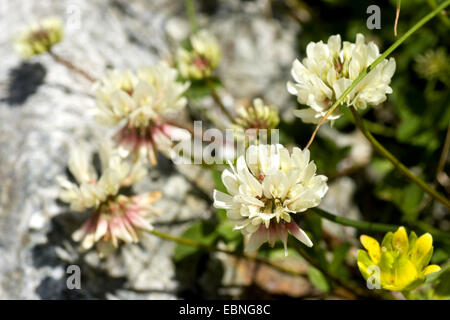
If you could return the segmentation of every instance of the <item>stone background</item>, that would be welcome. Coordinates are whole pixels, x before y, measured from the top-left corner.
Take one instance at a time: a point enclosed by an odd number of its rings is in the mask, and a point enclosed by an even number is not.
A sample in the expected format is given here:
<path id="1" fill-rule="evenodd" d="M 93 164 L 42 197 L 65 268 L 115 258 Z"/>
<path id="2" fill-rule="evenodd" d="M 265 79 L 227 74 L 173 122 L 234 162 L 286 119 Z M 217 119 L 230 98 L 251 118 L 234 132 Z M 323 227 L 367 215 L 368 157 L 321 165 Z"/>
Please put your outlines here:
<path id="1" fill-rule="evenodd" d="M 95 141 L 96 137 L 105 133 L 93 123 L 88 111 L 94 102 L 90 83 L 43 55 L 25 62 L 12 50 L 11 37 L 27 24 L 50 15 L 66 16 L 67 30 L 65 40 L 54 50 L 96 77 L 100 77 L 108 67 L 131 68 L 153 63 L 159 59 L 170 59 L 177 43 L 190 33 L 183 1 L 171 0 L 69 0 L 39 0 L 0 0 L 0 102 L 0 299 L 161 299 L 184 298 L 194 294 L 207 299 L 243 295 L 242 290 L 224 290 L 225 285 L 247 286 L 252 275 L 262 292 L 299 297 L 311 293 L 312 287 L 305 278 L 292 279 L 266 268 L 260 268 L 219 255 L 214 259 L 206 261 L 195 273 L 196 277 L 187 282 L 182 271 L 171 260 L 174 244 L 149 235 L 138 245 L 124 247 L 106 260 L 99 260 L 95 252 L 80 254 L 69 236 L 85 218 L 84 214 L 69 212 L 66 206 L 57 201 L 58 188 L 54 177 L 65 174 L 68 148 L 73 143 Z M 285 87 L 291 63 L 296 57 L 296 38 L 302 32 L 299 23 L 288 17 L 267 18 L 267 1 L 227 1 L 201 1 L 200 23 L 218 36 L 224 51 L 224 58 L 218 71 L 228 93 L 222 93 L 225 101 L 230 107 L 236 99 L 260 96 L 278 105 L 288 119 L 287 111 L 295 105 L 295 100 L 289 97 Z M 179 235 L 195 220 L 212 218 L 213 212 L 207 195 L 211 195 L 213 183 L 208 173 L 199 169 L 176 167 L 167 159 L 161 158 L 158 167 L 150 171 L 148 179 L 136 186 L 137 190 L 163 190 L 164 198 L 156 204 L 165 211 L 155 225 L 158 229 Z M 324 205 L 334 208 L 340 200 L 339 210 L 357 216 L 358 212 L 350 203 L 353 181 L 345 178 L 336 180 Z M 66 267 L 71 264 L 80 265 L 82 272 L 82 290 L 68 290 L 66 286 Z M 225 270 L 219 278 L 215 273 L 217 261 L 225 261 Z M 361 141 L 357 136 L 347 136 L 342 143 L 352 145 Z M 74 28 L 71 20 L 79 14 L 81 21 L 80 28 Z M 198 103 L 205 109 L 212 102 L 207 99 Z M 368 149 L 363 149 L 356 157 L 367 157 Z M 341 200 L 342 190 L 347 190 L 348 199 Z M 305 266 L 296 262 L 297 267 L 303 270 Z M 349 232 L 343 229 L 332 232 Z"/>

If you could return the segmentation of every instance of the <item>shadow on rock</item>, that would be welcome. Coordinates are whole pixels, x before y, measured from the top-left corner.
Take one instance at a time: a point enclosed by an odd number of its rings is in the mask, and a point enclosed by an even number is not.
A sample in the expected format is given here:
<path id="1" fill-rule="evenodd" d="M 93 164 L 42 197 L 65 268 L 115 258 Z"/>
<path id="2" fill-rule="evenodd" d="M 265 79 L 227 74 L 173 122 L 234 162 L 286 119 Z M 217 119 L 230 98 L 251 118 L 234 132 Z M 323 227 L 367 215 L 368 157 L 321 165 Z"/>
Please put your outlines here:
<path id="1" fill-rule="evenodd" d="M 24 62 L 9 72 L 9 79 L 8 94 L 5 100 L 9 105 L 13 106 L 17 106 L 22 104 L 32 95 L 36 92 L 39 86 L 43 84 L 47 72 L 43 65 L 39 63 L 34 63 Z"/>
<path id="2" fill-rule="evenodd" d="M 187 299 L 230 299 L 228 295 L 223 293 L 222 287 L 225 270 L 223 262 L 214 255 L 196 248 L 189 247 L 182 245 L 178 245 L 175 250 L 173 258 L 175 267 L 175 278 L 178 284 L 177 290 L 180 298 Z M 198 238 L 207 239 L 214 235 L 217 227 L 216 223 L 207 221 L 203 221 L 193 225 L 186 233 L 196 234 Z"/>
<path id="3" fill-rule="evenodd" d="M 178 282 L 178 293 L 181 299 L 230 299 L 230 296 L 222 294 L 221 290 L 222 286 L 222 280 L 224 273 L 224 268 L 221 261 L 215 258 L 210 254 L 202 252 L 196 252 L 196 253 L 188 256 L 175 263 L 176 271 L 176 278 Z"/>
<path id="4" fill-rule="evenodd" d="M 66 272 L 68 265 L 75 265 L 79 267 L 81 272 L 81 289 L 69 289 L 67 285 L 68 274 L 58 279 L 47 277 L 43 279 L 36 289 L 36 293 L 43 299 L 106 299 L 108 294 L 113 294 L 118 290 L 123 290 L 127 282 L 127 277 L 113 277 L 99 267 L 86 263 L 85 254 L 81 254 L 77 251 L 78 245 L 71 240 L 71 234 L 83 221 L 83 214 L 77 213 L 69 212 L 57 216 L 52 219 L 50 228 L 47 234 L 47 243 L 34 246 L 32 253 L 33 263 L 37 268 L 49 267 L 52 268 L 61 268 Z M 66 253 L 67 257 L 61 258 L 61 251 Z"/>

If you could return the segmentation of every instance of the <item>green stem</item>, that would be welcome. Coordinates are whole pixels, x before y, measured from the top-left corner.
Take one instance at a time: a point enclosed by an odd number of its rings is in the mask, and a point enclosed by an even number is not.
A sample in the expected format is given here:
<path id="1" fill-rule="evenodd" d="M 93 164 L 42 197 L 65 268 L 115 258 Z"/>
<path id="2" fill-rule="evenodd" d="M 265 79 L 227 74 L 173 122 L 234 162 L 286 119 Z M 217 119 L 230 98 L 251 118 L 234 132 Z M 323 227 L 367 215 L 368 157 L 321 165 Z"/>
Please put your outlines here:
<path id="1" fill-rule="evenodd" d="M 450 148 L 450 122 L 449 122 L 443 148 L 441 154 L 436 172 L 435 179 L 435 181 L 438 181 L 440 173 L 444 170 L 445 164 L 446 163 Z"/>
<path id="2" fill-rule="evenodd" d="M 368 130 L 372 133 L 383 136 L 388 137 L 395 137 L 395 129 L 391 128 L 375 122 L 367 121 L 369 120 L 364 120 L 364 122 Z"/>
<path id="3" fill-rule="evenodd" d="M 211 245 L 204 244 L 200 242 L 191 239 L 180 237 L 175 236 L 161 232 L 153 229 L 150 233 L 163 239 L 175 242 L 179 244 L 190 246 L 202 250 L 209 252 L 220 252 L 242 258 L 259 263 L 266 265 L 281 272 L 295 276 L 303 276 L 304 274 L 300 272 L 285 267 L 274 263 L 267 259 L 242 253 L 219 248 L 215 246 Z"/>
<path id="4" fill-rule="evenodd" d="M 443 13 L 443 14 L 439 16 L 442 20 L 447 26 L 450 26 L 450 21 L 446 14 Z M 435 0 L 428 0 L 429 5 L 433 8 L 436 8 L 437 6 L 437 4 Z"/>
<path id="5" fill-rule="evenodd" d="M 214 86 L 213 82 L 208 78 L 205 81 L 211 93 L 211 95 L 214 100 L 221 110 L 226 116 L 231 123 L 235 122 L 234 121 L 234 119 L 230 112 L 228 110 L 223 103 Z"/>
<path id="6" fill-rule="evenodd" d="M 196 12 L 194 0 L 185 0 L 185 4 L 187 13 L 189 18 L 190 23 L 193 33 L 196 33 L 198 30 L 199 29 L 197 20 L 196 16 Z"/>
<path id="7" fill-rule="evenodd" d="M 450 235 L 446 232 L 442 231 L 431 226 L 424 222 L 420 221 L 417 221 L 411 224 L 422 230 L 431 234 L 437 239 L 447 243 L 450 243 Z"/>
<path id="8" fill-rule="evenodd" d="M 400 227 L 397 225 L 385 224 L 379 223 L 354 220 L 334 215 L 323 210 L 319 208 L 312 208 L 311 211 L 323 218 L 338 224 L 355 228 L 359 230 L 363 230 L 373 232 L 379 232 L 383 233 L 396 231 Z M 412 226 L 422 230 L 422 231 L 430 233 L 436 239 L 446 243 L 450 243 L 450 234 L 446 232 L 437 229 L 431 226 L 424 222 L 420 221 L 417 221 L 412 223 L 408 223 Z"/>
<path id="9" fill-rule="evenodd" d="M 163 239 L 175 242 L 179 244 L 185 245 L 209 252 L 220 252 L 259 263 L 266 265 L 281 272 L 294 276 L 304 276 L 305 274 L 274 263 L 267 259 L 255 256 L 251 256 L 246 254 L 219 248 L 215 246 L 203 244 L 203 243 L 190 239 L 171 235 L 153 229 L 150 233 Z M 323 268 L 302 249 L 300 244 L 295 246 L 296 251 L 298 251 L 308 263 L 320 270 L 331 279 L 331 280 L 351 293 L 355 293 L 360 296 L 375 298 L 379 298 L 379 296 L 364 291 L 357 287 L 350 286 Z"/>
<path id="10" fill-rule="evenodd" d="M 338 106 L 341 105 L 344 100 L 347 96 L 370 71 L 371 71 L 399 46 L 416 31 L 420 28 L 431 19 L 450 4 L 450 0 L 447 0 L 437 7 L 431 12 L 425 16 L 420 20 L 395 42 L 362 72 L 358 76 L 352 83 L 341 95 L 330 108 L 324 116 L 316 127 L 306 147 L 307 148 L 310 146 L 320 127 Z"/>
<path id="11" fill-rule="evenodd" d="M 380 232 L 385 233 L 391 231 L 396 231 L 400 226 L 379 223 L 353 220 L 331 214 L 319 208 L 311 208 L 313 212 L 321 217 L 341 225 L 348 226 L 361 230 L 376 232 Z"/>
<path id="12" fill-rule="evenodd" d="M 378 142 L 366 128 L 361 118 L 356 110 L 353 106 L 349 106 L 355 120 L 356 125 L 361 131 L 372 145 L 375 149 L 380 154 L 387 159 L 401 172 L 412 182 L 416 184 L 427 193 L 450 209 L 450 201 L 443 196 L 435 190 L 429 186 L 422 180 L 416 176 L 404 165 Z"/>
<path id="13" fill-rule="evenodd" d="M 323 267 L 318 263 L 310 256 L 299 242 L 291 239 L 290 243 L 293 248 L 312 266 L 319 270 L 325 275 L 333 282 L 337 285 L 343 288 L 351 294 L 355 294 L 360 297 L 367 298 L 373 298 L 378 299 L 383 298 L 374 292 L 371 292 L 362 288 L 355 286 L 349 284 L 340 278 L 330 273 L 327 269 Z"/>

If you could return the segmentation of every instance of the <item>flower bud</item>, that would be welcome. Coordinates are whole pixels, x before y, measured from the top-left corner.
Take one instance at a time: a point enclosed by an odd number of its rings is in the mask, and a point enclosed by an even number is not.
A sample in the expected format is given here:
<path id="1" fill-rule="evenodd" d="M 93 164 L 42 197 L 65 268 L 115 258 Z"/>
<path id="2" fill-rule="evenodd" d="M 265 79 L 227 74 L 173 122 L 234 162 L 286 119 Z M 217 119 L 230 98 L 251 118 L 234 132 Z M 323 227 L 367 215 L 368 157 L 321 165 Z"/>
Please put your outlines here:
<path id="1" fill-rule="evenodd" d="M 221 51 L 217 39 L 206 30 L 202 30 L 191 36 L 190 41 L 190 49 L 179 48 L 177 52 L 177 60 L 178 68 L 182 76 L 187 79 L 199 80 L 210 77 L 213 71 L 217 66 L 221 58 Z"/>
<path id="2" fill-rule="evenodd" d="M 22 54 L 24 58 L 27 58 L 47 52 L 56 44 L 60 42 L 63 38 L 63 24 L 60 18 L 53 17 L 45 19 L 38 23 L 33 24 L 23 30 L 19 36 L 14 41 L 14 45 L 17 51 Z"/>

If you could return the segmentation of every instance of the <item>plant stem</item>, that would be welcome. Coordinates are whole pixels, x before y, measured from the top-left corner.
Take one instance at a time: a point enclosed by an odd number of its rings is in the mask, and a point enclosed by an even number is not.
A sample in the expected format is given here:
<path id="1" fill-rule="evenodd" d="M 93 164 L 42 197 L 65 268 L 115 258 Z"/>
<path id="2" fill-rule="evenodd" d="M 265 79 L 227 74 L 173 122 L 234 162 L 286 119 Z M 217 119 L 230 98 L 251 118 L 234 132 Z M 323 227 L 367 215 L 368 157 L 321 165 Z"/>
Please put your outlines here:
<path id="1" fill-rule="evenodd" d="M 450 236 L 448 233 L 435 228 L 422 221 L 417 221 L 413 223 L 413 225 L 422 230 L 431 234 L 437 239 L 447 243 L 450 244 Z"/>
<path id="2" fill-rule="evenodd" d="M 207 245 L 191 239 L 171 235 L 153 229 L 150 233 L 163 239 L 175 242 L 179 244 L 185 245 L 209 252 L 220 252 L 240 258 L 243 258 L 254 262 L 263 264 L 276 270 L 293 276 L 304 276 L 304 273 L 276 264 L 269 260 L 261 257 L 253 256 L 216 247 L 217 246 Z M 296 250 L 309 264 L 318 269 L 327 276 L 335 283 L 343 288 L 351 294 L 356 294 L 363 297 L 370 298 L 380 298 L 379 296 L 374 294 L 365 292 L 365 290 L 355 287 L 349 285 L 340 279 L 333 275 L 323 268 L 302 249 L 300 244 L 295 246 Z"/>
<path id="3" fill-rule="evenodd" d="M 439 17 L 440 17 L 445 24 L 449 27 L 450 25 L 450 21 L 444 11 Z M 437 7 L 437 4 L 435 0 L 428 0 L 428 2 L 432 9 Z"/>
<path id="4" fill-rule="evenodd" d="M 395 137 L 395 129 L 391 128 L 375 122 L 367 121 L 369 120 L 364 120 L 364 122 L 367 128 L 371 133 L 387 137 Z"/>
<path id="5" fill-rule="evenodd" d="M 234 122 L 234 118 L 225 106 L 222 101 L 215 88 L 213 82 L 208 78 L 205 80 L 208 87 L 210 89 L 211 95 L 214 100 L 221 110 L 232 124 Z"/>
<path id="6" fill-rule="evenodd" d="M 438 181 L 440 173 L 443 171 L 448 155 L 450 148 L 450 122 L 448 125 L 445 141 L 444 144 L 436 172 L 435 181 Z"/>
<path id="7" fill-rule="evenodd" d="M 380 154 L 387 159 L 401 172 L 411 181 L 416 184 L 427 193 L 435 199 L 444 204 L 448 208 L 450 209 L 450 201 L 443 196 L 435 190 L 429 186 L 422 180 L 416 176 L 404 165 L 378 142 L 366 128 L 361 118 L 356 110 L 353 106 L 349 106 L 354 118 L 356 126 L 357 126 L 372 145 L 375 149 Z"/>
<path id="8" fill-rule="evenodd" d="M 360 297 L 380 299 L 382 297 L 374 292 L 369 291 L 359 287 L 350 285 L 335 275 L 330 273 L 327 269 L 323 267 L 312 258 L 310 256 L 302 246 L 299 242 L 291 240 L 291 243 L 295 250 L 312 266 L 319 270 L 325 275 L 333 282 L 337 285 L 340 286 L 353 295 L 355 294 Z"/>
<path id="9" fill-rule="evenodd" d="M 199 29 L 197 20 L 196 16 L 196 12 L 194 0 L 185 0 L 185 4 L 187 13 L 189 18 L 190 23 L 193 33 L 196 33 L 198 30 Z"/>
<path id="10" fill-rule="evenodd" d="M 312 208 L 311 211 L 323 218 L 338 224 L 355 228 L 359 230 L 371 231 L 372 232 L 380 232 L 384 233 L 392 231 L 396 231 L 399 227 L 398 225 L 385 224 L 379 223 L 354 220 L 334 215 L 319 208 Z M 420 221 L 414 222 L 409 224 L 433 235 L 437 239 L 443 242 L 450 243 L 450 235 L 446 232 L 437 229 L 431 226 L 424 222 Z"/>
<path id="11" fill-rule="evenodd" d="M 400 226 L 379 223 L 353 220 L 346 218 L 334 215 L 323 210 L 319 208 L 313 208 L 309 209 L 321 217 L 341 225 L 349 226 L 355 228 L 359 230 L 363 230 L 375 232 L 381 232 L 385 233 L 391 231 L 396 231 Z"/>
<path id="12" fill-rule="evenodd" d="M 371 71 L 390 54 L 417 30 L 430 20 L 436 15 L 450 4 L 450 0 L 447 0 L 437 7 L 431 12 L 425 16 L 421 19 L 402 36 L 396 41 L 374 61 L 362 72 L 358 76 L 351 84 L 341 95 L 330 108 L 318 124 L 315 129 L 306 147 L 307 149 L 311 145 L 320 127 L 326 120 L 329 116 L 343 101 L 347 96 L 367 74 Z"/>
<path id="13" fill-rule="evenodd" d="M 56 54 L 52 51 L 51 50 L 48 52 L 53 59 L 57 62 L 63 65 L 69 69 L 76 72 L 82 76 L 86 79 L 91 82 L 96 82 L 97 80 L 92 76 L 82 69 L 74 65 L 73 63 L 66 59 Z"/>
<path id="14" fill-rule="evenodd" d="M 191 239 L 180 237 L 175 236 L 161 232 L 153 229 L 150 233 L 163 239 L 175 242 L 181 244 L 193 247 L 209 252 L 221 252 L 223 253 L 252 261 L 266 265 L 281 272 L 295 276 L 303 276 L 303 274 L 299 272 L 274 263 L 267 259 L 243 253 L 222 249 L 212 245 L 208 245 Z"/>

